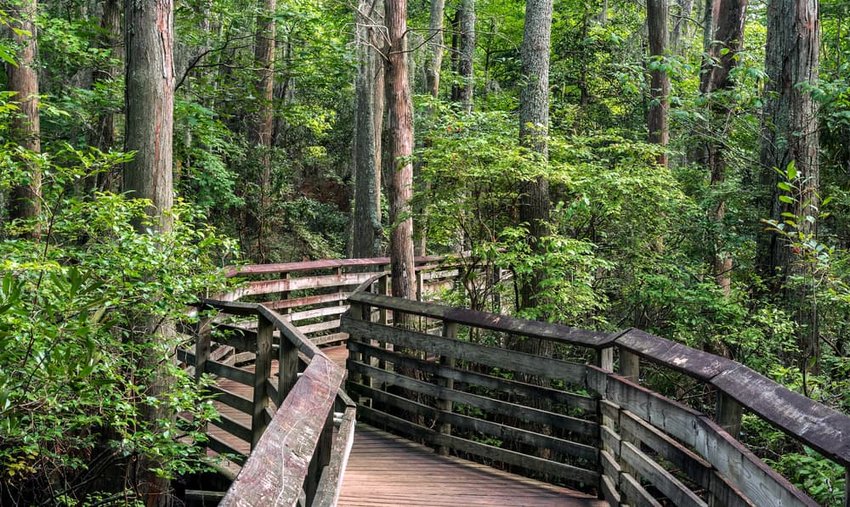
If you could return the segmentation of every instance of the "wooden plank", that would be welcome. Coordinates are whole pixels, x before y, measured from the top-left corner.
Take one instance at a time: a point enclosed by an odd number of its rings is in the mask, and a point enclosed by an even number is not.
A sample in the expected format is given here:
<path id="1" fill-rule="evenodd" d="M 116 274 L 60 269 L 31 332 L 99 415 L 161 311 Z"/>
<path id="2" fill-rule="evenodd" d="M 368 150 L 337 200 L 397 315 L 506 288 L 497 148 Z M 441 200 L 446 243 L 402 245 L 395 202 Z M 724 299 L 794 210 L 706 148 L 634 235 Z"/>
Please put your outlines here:
<path id="1" fill-rule="evenodd" d="M 196 306 L 201 310 L 208 310 L 212 309 L 221 311 L 232 315 L 247 316 L 252 316 L 257 314 L 257 304 L 253 303 L 249 303 L 211 299 L 204 299 L 202 298 Z"/>
<path id="2" fill-rule="evenodd" d="M 511 403 L 473 394 L 440 387 L 427 382 L 423 382 L 353 361 L 349 358 L 348 365 L 348 370 L 362 374 L 387 385 L 395 385 L 402 388 L 432 396 L 474 406 L 490 413 L 513 417 L 532 423 L 548 424 L 578 435 L 593 436 L 598 435 L 598 425 L 594 422 Z"/>
<path id="3" fill-rule="evenodd" d="M 616 507 L 620 505 L 621 501 L 621 497 L 617 488 L 611 478 L 602 475 L 601 481 L 602 497 L 608 502 L 609 506 Z"/>
<path id="4" fill-rule="evenodd" d="M 435 304 L 355 291 L 348 300 L 370 305 L 403 312 L 480 328 L 506 332 L 567 344 L 580 345 L 599 349 L 610 341 L 609 335 L 600 332 L 583 330 L 562 325 L 521 319 L 504 315 L 497 315 L 465 309 L 461 309 Z"/>
<path id="5" fill-rule="evenodd" d="M 374 401 L 407 411 L 413 414 L 422 415 L 448 422 L 455 427 L 495 437 L 503 441 L 528 445 L 540 449 L 548 449 L 584 460 L 595 465 L 598 461 L 598 452 L 595 447 L 558 438 L 534 432 L 439 409 L 415 402 L 399 396 L 359 384 L 349 384 L 349 390 L 370 398 Z"/>
<path id="6" fill-rule="evenodd" d="M 210 361 L 206 363 L 206 372 L 221 377 L 223 377 L 248 386 L 252 386 L 254 381 L 254 374 L 250 371 L 216 362 Z"/>
<path id="7" fill-rule="evenodd" d="M 340 305 L 336 306 L 329 306 L 294 312 L 287 315 L 288 319 L 293 322 L 334 315 L 339 315 L 347 311 L 349 305 Z"/>
<path id="8" fill-rule="evenodd" d="M 391 260 L 387 257 L 374 257 L 376 258 L 330 259 L 284 263 L 254 264 L 228 268 L 228 276 L 240 276 L 264 274 L 291 273 L 302 271 L 308 271 L 328 269 L 340 267 L 346 268 L 388 265 Z M 418 265 L 427 264 L 438 265 L 448 258 L 445 256 L 416 256 L 413 261 Z"/>
<path id="9" fill-rule="evenodd" d="M 323 473 L 319 482 L 317 494 L 313 503 L 313 507 L 333 507 L 337 505 L 342 486 L 345 471 L 354 442 L 356 422 L 355 415 L 356 409 L 352 406 L 345 409 L 331 453 L 331 461 Z"/>
<path id="10" fill-rule="evenodd" d="M 700 416 L 695 427 L 697 435 L 694 447 L 710 463 L 732 484 L 741 490 L 756 505 L 805 506 L 815 507 L 817 503 L 799 490 L 783 477 L 764 463 L 742 444 L 733 438 L 707 416 Z"/>
<path id="11" fill-rule="evenodd" d="M 315 345 L 301 332 L 293 325 L 276 312 L 265 307 L 261 306 L 257 309 L 263 316 L 273 323 L 276 329 L 288 340 L 310 359 L 311 359 L 317 354 L 321 355 L 319 348 Z"/>
<path id="12" fill-rule="evenodd" d="M 221 507 L 253 505 L 293 505 L 298 501 L 319 436 L 331 410 L 338 390 L 344 377 L 344 371 L 321 355 L 316 355 L 283 403 L 221 503 Z"/>
<path id="13" fill-rule="evenodd" d="M 247 328 L 241 326 L 226 324 L 216 324 L 214 330 L 214 340 L 218 343 L 227 345 L 232 347 L 239 351 L 252 351 L 255 349 L 256 337 L 256 330 Z"/>
<path id="14" fill-rule="evenodd" d="M 637 507 L 661 507 L 660 503 L 646 491 L 632 475 L 627 473 L 620 474 L 620 489 L 629 505 Z"/>
<path id="15" fill-rule="evenodd" d="M 724 372 L 711 380 L 711 384 L 719 389 L 784 432 L 815 449 L 823 455 L 845 466 L 850 466 L 850 417 L 782 386 L 744 366 L 739 365 L 736 369 Z"/>
<path id="16" fill-rule="evenodd" d="M 250 282 L 232 291 L 228 294 L 236 299 L 249 296 L 288 292 L 298 290 L 326 288 L 330 287 L 353 286 L 360 284 L 372 277 L 373 273 L 367 272 L 365 273 L 350 273 L 310 276 L 304 276 L 296 278 L 256 281 Z"/>
<path id="17" fill-rule="evenodd" d="M 585 365 L 563 361 L 520 352 L 466 342 L 453 339 L 356 320 L 343 316 L 343 330 L 354 336 L 366 340 L 372 339 L 408 348 L 424 350 L 430 354 L 450 356 L 458 360 L 465 360 L 494 367 L 555 379 L 561 379 L 573 385 L 583 385 L 585 380 Z"/>
<path id="18" fill-rule="evenodd" d="M 216 386 L 210 386 L 210 393 L 215 396 L 215 400 L 246 414 L 251 414 L 253 408 L 253 404 L 252 400 L 243 397 L 236 393 L 231 392 Z M 247 442 L 250 439 L 246 439 Z"/>
<path id="19" fill-rule="evenodd" d="M 354 351 L 362 351 L 385 362 L 390 362 L 396 365 L 416 369 L 431 374 L 436 375 L 456 381 L 496 390 L 502 393 L 534 399 L 543 398 L 591 413 L 596 412 L 597 399 L 560 390 L 525 383 L 484 374 L 441 365 L 421 360 L 359 342 L 354 342 L 348 347 Z"/>
<path id="20" fill-rule="evenodd" d="M 529 470 L 535 470 L 554 475 L 575 484 L 596 484 L 600 475 L 596 472 L 523 454 L 516 452 L 462 439 L 454 436 L 442 435 L 431 429 L 410 422 L 395 416 L 378 411 L 367 406 L 358 406 L 362 418 L 380 425 L 385 425 L 397 431 L 415 438 L 420 438 L 431 444 L 441 445 L 478 456 L 516 466 Z"/>
<path id="21" fill-rule="evenodd" d="M 689 347 L 683 344 L 670 341 L 637 329 L 630 329 L 615 340 L 616 344 L 623 349 L 670 368 L 684 373 L 706 382 L 710 380 L 715 376 L 727 370 L 732 369 L 738 364 L 731 360 Z"/>
<path id="22" fill-rule="evenodd" d="M 233 420 L 222 414 L 220 414 L 219 419 L 210 421 L 211 424 L 221 429 L 246 442 L 250 442 L 252 437 L 252 432 L 250 428 L 243 425 L 237 421 Z"/>
<path id="23" fill-rule="evenodd" d="M 674 465 L 691 480 L 704 489 L 709 489 L 713 475 L 712 466 L 703 459 L 670 437 L 629 411 L 623 410 L 620 415 L 620 424 L 624 433 L 632 434 L 644 445 L 651 449 L 664 459 Z"/>
<path id="24" fill-rule="evenodd" d="M 306 325 L 296 327 L 300 332 L 306 335 L 307 334 L 323 331 L 333 330 L 340 328 L 340 320 L 333 320 Z"/>
<path id="25" fill-rule="evenodd" d="M 619 483 L 619 476 L 622 470 L 615 457 L 607 451 L 603 450 L 600 453 L 600 463 L 603 476 L 610 478 L 614 485 Z"/>
<path id="26" fill-rule="evenodd" d="M 261 303 L 264 306 L 273 310 L 283 310 L 339 301 L 347 299 L 350 294 L 349 292 L 342 292 L 336 291 L 331 293 L 306 296 L 295 298 L 275 300 Z"/>
<path id="27" fill-rule="evenodd" d="M 636 445 L 622 440 L 620 457 L 623 461 L 636 470 L 642 478 L 648 481 L 652 484 L 677 506 L 707 507 L 707 503 L 688 488 L 670 473 L 644 453 Z"/>
<path id="28" fill-rule="evenodd" d="M 310 337 L 310 341 L 315 345 L 325 345 L 331 343 L 346 341 L 349 336 L 347 333 L 334 333 L 332 334 L 314 337 Z"/>
<path id="29" fill-rule="evenodd" d="M 211 434 L 207 434 L 208 440 L 206 444 L 208 448 L 219 454 L 227 455 L 229 460 L 240 465 L 244 464 L 247 458 L 241 453 L 223 441 Z"/>

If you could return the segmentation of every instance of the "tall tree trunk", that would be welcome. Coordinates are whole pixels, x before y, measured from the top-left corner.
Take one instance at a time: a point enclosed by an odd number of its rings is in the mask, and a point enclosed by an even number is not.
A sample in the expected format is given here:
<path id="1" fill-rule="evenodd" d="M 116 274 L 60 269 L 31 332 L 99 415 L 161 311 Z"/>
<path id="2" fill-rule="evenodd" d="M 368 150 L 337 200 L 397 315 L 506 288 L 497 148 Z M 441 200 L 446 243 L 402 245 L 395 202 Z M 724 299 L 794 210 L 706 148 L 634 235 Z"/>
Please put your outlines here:
<path id="1" fill-rule="evenodd" d="M 16 28 L 12 33 L 12 40 L 20 49 L 17 55 L 17 65 L 8 64 L 6 68 L 9 91 L 16 93 L 13 99 L 17 102 L 19 110 L 11 121 L 11 135 L 25 149 L 38 154 L 41 150 L 39 104 L 39 86 L 36 68 L 37 42 L 36 18 L 37 14 L 37 0 L 20 0 L 17 4 L 13 3 L 8 12 Z M 40 168 L 35 163 L 27 163 L 28 182 L 12 187 L 8 211 L 10 219 L 34 219 L 41 213 L 41 190 L 42 176 Z M 37 226 L 28 235 L 35 237 L 40 234 Z"/>
<path id="2" fill-rule="evenodd" d="M 276 0 L 260 0 L 260 8 L 258 16 L 255 40 L 255 65 L 257 69 L 257 91 L 260 102 L 256 117 L 251 129 L 250 140 L 259 151 L 260 177 L 260 189 L 261 193 L 257 221 L 257 248 L 258 260 L 262 263 L 267 257 L 267 247 L 266 243 L 271 200 L 271 183 L 274 118 L 274 96 L 275 20 Z"/>
<path id="3" fill-rule="evenodd" d="M 470 113 L 473 107 L 474 83 L 474 66 L 473 66 L 475 47 L 475 0 L 462 0 L 460 12 L 461 44 L 459 62 L 459 75 L 462 81 L 459 99 L 465 112 Z"/>
<path id="4" fill-rule="evenodd" d="M 747 4 L 747 0 L 714 0 L 712 10 L 718 13 L 718 18 L 711 25 L 715 30 L 709 37 L 712 43 L 707 49 L 700 82 L 700 92 L 708 99 L 709 111 L 709 125 L 705 150 L 711 185 L 715 190 L 721 186 L 726 178 L 726 161 L 724 140 L 729 137 L 728 127 L 733 109 L 732 98 L 723 94 L 716 96 L 716 92 L 731 90 L 734 85 L 729 75 L 737 64 L 737 55 L 743 47 L 744 27 Z M 712 260 L 712 267 L 714 278 L 724 294 L 728 296 L 731 291 L 731 273 L 733 262 L 723 241 L 715 236 Z M 722 231 L 726 210 L 725 198 L 719 197 L 709 218 L 715 223 L 714 231 Z"/>
<path id="5" fill-rule="evenodd" d="M 429 33 L 431 49 L 431 56 L 427 63 L 426 72 L 427 88 L 433 99 L 439 98 L 439 92 L 441 72 L 444 48 L 444 16 L 445 0 L 431 0 L 430 13 Z"/>
<path id="6" fill-rule="evenodd" d="M 656 69 L 651 71 L 650 102 L 648 121 L 649 142 L 660 145 L 665 151 L 669 141 L 669 133 L 668 120 L 670 85 L 669 75 L 664 70 Z M 668 46 L 668 0 L 647 0 L 647 21 L 649 38 L 650 56 L 654 61 L 664 57 Z M 666 166 L 669 158 L 665 152 L 658 157 L 658 164 Z"/>
<path id="7" fill-rule="evenodd" d="M 682 41 L 683 36 L 687 38 L 688 31 L 687 28 L 693 7 L 693 0 L 677 0 L 678 13 L 675 17 L 670 41 L 672 50 L 681 55 L 684 51 L 684 45 Z"/>
<path id="8" fill-rule="evenodd" d="M 168 215 L 173 203 L 172 165 L 173 105 L 175 83 L 173 53 L 173 0 L 125 0 L 126 89 L 125 94 L 126 121 L 125 150 L 136 152 L 135 158 L 125 165 L 123 184 L 125 191 L 137 198 L 149 199 L 151 204 L 148 210 L 161 232 L 171 231 L 172 222 Z M 139 371 L 150 373 L 146 397 L 157 398 L 165 392 L 170 381 L 159 358 L 168 353 L 168 330 L 158 323 L 151 322 L 136 337 L 145 348 L 139 361 Z M 150 457 L 140 460 L 136 482 L 137 488 L 146 506 L 163 506 L 171 503 L 169 482 L 157 476 L 154 470 L 162 465 Z M 157 431 L 157 422 L 174 416 L 161 407 L 143 402 L 140 408 L 142 417 L 153 431 Z"/>
<path id="9" fill-rule="evenodd" d="M 389 45 L 386 52 L 388 58 L 385 76 L 386 82 L 387 129 L 389 134 L 388 161 L 391 177 L 390 210 L 390 220 L 393 225 L 390 240 L 392 286 L 393 296 L 416 299 L 416 290 L 414 267 L 413 226 L 411 211 L 411 202 L 413 186 L 412 178 L 413 174 L 412 160 L 414 136 L 412 101 L 408 72 L 407 45 L 406 35 L 407 27 L 407 0 L 386 0 L 386 21 Z"/>
<path id="10" fill-rule="evenodd" d="M 773 0 L 768 4 L 767 19 L 766 71 L 768 79 L 766 85 L 760 159 L 764 189 L 771 194 L 769 215 L 773 220 L 782 221 L 781 213 L 789 212 L 798 217 L 809 216 L 817 218 L 819 175 L 819 160 L 818 107 L 810 91 L 802 85 L 815 83 L 818 77 L 820 35 L 817 0 Z M 784 283 L 789 275 L 804 274 L 804 267 L 785 239 L 764 231 L 759 242 L 759 269 L 765 277 L 776 277 L 778 284 Z M 803 352 L 803 369 L 810 359 L 817 361 L 820 356 L 816 312 L 812 307 L 813 295 L 803 288 L 789 288 L 785 293 L 786 301 L 794 308 L 800 329 L 799 341 Z M 793 160 L 799 177 L 795 183 L 800 189 L 792 204 L 780 203 L 775 168 L 784 171 Z M 816 220 L 797 219 L 798 231 L 807 236 L 816 234 Z"/>
<path id="11" fill-rule="evenodd" d="M 524 33 L 521 49 L 522 71 L 526 81 L 520 96 L 520 144 L 532 152 L 540 164 L 548 164 L 549 88 L 549 73 L 553 0 L 527 0 L 526 7 Z M 539 176 L 522 184 L 519 215 L 521 222 L 528 224 L 532 249 L 540 249 L 540 239 L 547 234 L 546 227 L 550 213 L 549 183 L 545 177 Z M 540 287 L 542 280 L 535 275 L 521 287 L 519 305 L 522 309 L 534 307 L 543 296 Z M 528 339 L 519 345 L 522 350 L 533 353 L 548 353 L 548 342 Z"/>
<path id="12" fill-rule="evenodd" d="M 378 33 L 374 25 L 381 24 L 383 17 L 383 3 L 369 0 L 361 0 L 356 17 L 356 37 L 358 60 L 358 67 L 355 86 L 356 90 L 354 149 L 354 216 L 352 222 L 352 256 L 356 258 L 366 258 L 378 256 L 381 250 L 382 231 L 380 198 L 381 194 L 381 133 L 384 103 L 383 75 L 384 71 L 383 58 L 375 48 L 380 46 Z"/>
<path id="13" fill-rule="evenodd" d="M 452 35 L 451 40 L 450 63 L 450 67 L 453 74 L 457 75 L 459 72 L 460 51 L 461 43 L 460 31 L 461 9 L 458 8 L 451 19 Z M 456 82 L 452 84 L 450 96 L 452 102 L 457 102 L 460 98 L 460 88 Z"/>
<path id="14" fill-rule="evenodd" d="M 93 73 L 93 84 L 110 82 L 117 78 L 122 69 L 114 61 L 120 58 L 121 44 L 121 0 L 104 0 L 100 26 L 101 32 L 99 43 L 100 48 L 109 50 L 110 58 L 109 64 L 102 68 L 95 69 Z M 116 139 L 116 112 L 108 107 L 98 112 L 97 125 L 90 138 L 90 143 L 103 151 L 107 151 L 115 147 Z M 114 178 L 109 174 L 101 174 L 88 178 L 87 187 L 105 189 L 114 186 Z"/>

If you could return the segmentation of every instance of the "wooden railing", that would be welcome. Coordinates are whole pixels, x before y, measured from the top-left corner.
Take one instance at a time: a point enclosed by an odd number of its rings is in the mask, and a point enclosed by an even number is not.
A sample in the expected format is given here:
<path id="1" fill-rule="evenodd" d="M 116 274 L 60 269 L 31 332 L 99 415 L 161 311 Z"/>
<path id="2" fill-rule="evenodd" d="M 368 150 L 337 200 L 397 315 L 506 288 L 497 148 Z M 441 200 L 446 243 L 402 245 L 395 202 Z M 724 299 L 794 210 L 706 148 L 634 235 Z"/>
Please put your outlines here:
<path id="1" fill-rule="evenodd" d="M 356 406 L 341 388 L 346 372 L 322 352 L 319 346 L 344 342 L 349 336 L 339 330 L 340 315 L 348 309 L 346 298 L 354 288 L 388 266 L 389 258 L 335 260 L 247 266 L 232 269 L 229 274 L 243 279 L 233 292 L 201 301 L 195 311 L 202 317 L 194 330 L 194 350 L 178 350 L 178 359 L 199 378 L 204 374 L 214 375 L 218 383 L 209 389 L 221 410 L 219 419 L 210 423 L 218 429 L 208 432 L 208 448 L 242 466 L 220 505 L 301 505 L 334 506 L 353 439 Z M 442 257 L 417 259 L 417 282 L 423 295 L 448 285 L 457 275 L 457 269 L 442 265 Z"/>
<path id="2" fill-rule="evenodd" d="M 362 285 L 348 298 L 352 309 L 342 317 L 342 330 L 350 334 L 347 389 L 358 401 L 359 418 L 436 447 L 491 464 L 497 464 L 559 482 L 592 488 L 613 505 L 754 505 L 763 506 L 816 505 L 814 501 L 764 463 L 733 436 L 739 431 L 742 410 L 749 410 L 802 443 L 845 467 L 850 466 L 850 418 L 777 384 L 741 364 L 633 329 L 609 334 L 402 299 L 375 293 L 382 284 L 380 275 Z M 716 389 L 717 411 L 715 419 L 639 386 L 641 359 L 688 375 Z M 505 350 L 506 342 L 518 343 L 525 338 L 595 349 L 596 365 L 588 365 Z M 399 324 L 391 325 L 387 317 L 395 312 Z M 426 331 L 440 328 L 440 337 Z M 614 373 L 615 353 L 620 374 Z"/>

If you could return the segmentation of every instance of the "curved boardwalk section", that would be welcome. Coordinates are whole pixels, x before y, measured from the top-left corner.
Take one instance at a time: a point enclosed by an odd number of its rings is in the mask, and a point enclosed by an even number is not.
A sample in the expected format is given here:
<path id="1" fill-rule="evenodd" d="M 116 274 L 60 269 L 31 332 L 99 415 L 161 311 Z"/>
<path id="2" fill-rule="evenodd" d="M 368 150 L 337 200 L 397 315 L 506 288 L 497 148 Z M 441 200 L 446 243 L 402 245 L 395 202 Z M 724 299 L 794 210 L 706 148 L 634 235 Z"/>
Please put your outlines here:
<path id="1" fill-rule="evenodd" d="M 366 425 L 357 425 L 354 445 L 345 475 L 339 503 L 340 507 L 421 506 L 558 506 L 562 507 L 579 506 L 595 507 L 608 504 L 587 495 L 498 470 L 459 458 L 438 456 L 428 448 Z"/>

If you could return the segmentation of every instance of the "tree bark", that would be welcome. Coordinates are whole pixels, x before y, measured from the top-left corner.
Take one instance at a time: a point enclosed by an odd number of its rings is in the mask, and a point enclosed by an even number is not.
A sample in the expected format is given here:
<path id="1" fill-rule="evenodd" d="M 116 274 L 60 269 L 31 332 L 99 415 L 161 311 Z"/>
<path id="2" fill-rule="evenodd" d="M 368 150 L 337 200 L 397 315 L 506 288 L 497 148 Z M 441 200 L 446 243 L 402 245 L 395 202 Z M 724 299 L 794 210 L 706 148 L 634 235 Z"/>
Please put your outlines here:
<path id="1" fill-rule="evenodd" d="M 667 73 L 659 69 L 651 70 L 650 101 L 648 120 L 649 142 L 659 145 L 666 150 L 669 140 L 668 114 L 669 108 L 670 81 Z M 668 0 L 647 0 L 647 19 L 649 38 L 650 56 L 654 60 L 664 57 L 668 46 Z M 660 165 L 667 166 L 668 158 L 667 153 L 662 153 L 657 160 Z"/>
<path id="2" fill-rule="evenodd" d="M 154 220 L 159 232 L 171 231 L 172 222 L 168 213 L 173 205 L 172 162 L 173 109 L 174 90 L 173 31 L 173 0 L 125 0 L 126 89 L 125 94 L 126 121 L 125 150 L 135 152 L 135 156 L 124 168 L 123 189 L 133 197 L 151 200 L 148 212 Z M 159 358 L 168 344 L 168 328 L 151 321 L 135 338 L 148 348 L 139 361 L 139 370 L 151 374 L 145 395 L 156 398 L 164 393 L 170 381 Z M 169 506 L 172 500 L 169 482 L 157 476 L 153 470 L 162 465 L 150 457 L 143 457 L 138 464 L 136 487 L 146 506 Z M 157 431 L 159 420 L 174 417 L 162 408 L 149 403 L 141 403 L 141 416 L 153 431 Z"/>
<path id="3" fill-rule="evenodd" d="M 37 0 L 23 0 L 9 7 L 9 14 L 19 31 L 12 31 L 12 40 L 20 49 L 17 55 L 17 65 L 7 64 L 6 69 L 9 91 L 15 92 L 14 99 L 17 103 L 19 110 L 14 116 L 11 123 L 11 134 L 17 143 L 25 149 L 36 154 L 41 152 L 39 101 L 39 86 L 36 68 L 37 44 Z M 12 188 L 9 203 L 9 220 L 37 218 L 41 210 L 41 192 L 42 174 L 37 164 L 27 162 L 28 181 Z M 34 237 L 40 236 L 37 224 L 27 235 Z"/>
<path id="4" fill-rule="evenodd" d="M 678 10 L 678 14 L 675 18 L 671 35 L 671 48 L 679 54 L 683 54 L 684 48 L 682 42 L 683 35 L 687 38 L 688 32 L 687 28 L 693 8 L 693 0 L 677 0 Z"/>
<path id="5" fill-rule="evenodd" d="M 714 0 L 710 9 L 718 15 L 710 25 L 714 32 L 707 35 L 706 39 L 712 41 L 706 51 L 706 58 L 703 63 L 700 86 L 700 92 L 707 98 L 709 107 L 709 124 L 705 146 L 706 162 L 710 176 L 710 184 L 715 189 L 721 186 L 726 178 L 726 163 L 724 139 L 729 135 L 728 128 L 733 110 L 730 96 L 716 96 L 715 92 L 730 90 L 735 86 L 729 75 L 737 64 L 737 55 L 743 47 L 744 27 L 746 16 L 747 0 Z M 715 237 L 712 258 L 712 269 L 715 281 L 727 297 L 731 292 L 731 273 L 733 261 L 723 241 Z M 720 197 L 711 212 L 711 220 L 715 223 L 714 231 L 723 231 L 726 211 L 726 200 Z"/>
<path id="6" fill-rule="evenodd" d="M 381 194 L 381 132 L 383 120 L 384 99 L 383 78 L 384 71 L 383 58 L 374 47 L 379 45 L 379 35 L 373 25 L 383 23 L 383 3 L 361 0 L 356 17 L 356 37 L 358 60 L 358 67 L 355 86 L 356 90 L 354 149 L 354 216 L 352 222 L 352 255 L 356 258 L 366 258 L 378 256 L 381 250 L 382 231 L 380 198 Z"/>
<path id="7" fill-rule="evenodd" d="M 817 0 L 773 0 L 768 4 L 767 19 L 767 37 L 765 69 L 768 77 L 765 89 L 765 106 L 763 116 L 760 158 L 763 188 L 771 196 L 768 214 L 772 219 L 782 222 L 782 212 L 789 212 L 797 216 L 798 231 L 805 236 L 817 234 L 816 222 L 801 218 L 805 216 L 817 217 L 819 178 L 819 159 L 818 106 L 805 84 L 815 84 L 818 76 L 820 35 Z M 797 253 L 793 252 L 785 239 L 766 231 L 759 237 L 758 265 L 762 275 L 776 280 L 776 287 L 783 286 L 789 275 L 804 274 L 804 268 Z M 816 312 L 810 305 L 813 295 L 799 288 L 785 290 L 785 297 L 789 305 L 795 308 L 796 318 L 801 327 L 799 339 L 802 351 L 804 368 L 810 358 L 818 359 L 820 355 Z M 778 177 L 775 168 L 784 171 L 793 160 L 799 177 L 795 183 L 800 189 L 792 204 L 786 204 L 779 202 Z"/>
<path id="8" fill-rule="evenodd" d="M 276 26 L 274 16 L 276 8 L 276 0 L 260 0 L 260 7 L 257 22 L 255 41 L 255 58 L 257 90 L 259 101 L 259 107 L 250 132 L 250 140 L 259 151 L 260 177 L 260 189 L 261 193 L 257 218 L 257 249 L 258 261 L 263 262 L 267 257 L 267 249 L 266 240 L 271 200 L 271 184 L 272 154 L 274 123 L 274 84 L 275 34 Z"/>
<path id="9" fill-rule="evenodd" d="M 435 100 L 439 97 L 439 92 L 441 72 L 444 48 L 444 16 L 445 0 L 431 0 L 430 12 L 429 35 L 431 39 L 431 55 L 426 67 L 426 78 L 428 91 Z"/>
<path id="10" fill-rule="evenodd" d="M 467 113 L 471 113 L 473 106 L 474 84 L 474 69 L 475 35 L 475 0 L 462 0 L 460 12 L 460 25 L 461 35 L 459 63 L 459 75 L 462 81 L 460 88 L 459 99 L 462 105 L 463 110 Z"/>
<path id="11" fill-rule="evenodd" d="M 542 165 L 548 164 L 549 88 L 549 72 L 552 16 L 553 6 L 552 0 L 529 0 L 526 5 L 524 36 L 521 48 L 521 55 L 523 75 L 527 81 L 525 86 L 521 89 L 520 102 L 520 144 L 530 150 Z M 533 250 L 540 248 L 540 238 L 546 235 L 546 224 L 549 219 L 550 210 L 549 183 L 545 177 L 540 176 L 522 184 L 519 213 L 521 222 L 528 224 Z M 540 279 L 534 275 L 529 282 L 521 287 L 519 306 L 522 309 L 533 307 L 540 296 Z M 538 340 L 528 340 L 531 350 L 527 352 L 538 352 L 543 343 Z"/>
<path id="12" fill-rule="evenodd" d="M 386 5 L 386 21 L 389 43 L 386 53 L 388 57 L 385 77 L 386 81 L 386 94 L 389 166 L 391 175 L 390 220 L 393 226 L 390 239 L 392 290 L 395 297 L 416 299 L 416 289 L 414 269 L 413 224 L 411 212 L 412 184 L 412 161 L 414 134 L 412 103 L 408 71 L 407 44 L 405 35 L 407 30 L 407 0 L 387 0 Z"/>

